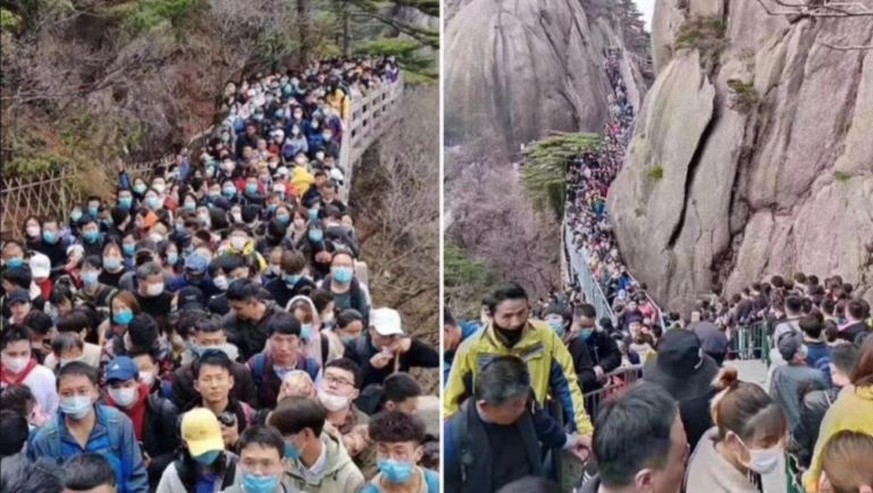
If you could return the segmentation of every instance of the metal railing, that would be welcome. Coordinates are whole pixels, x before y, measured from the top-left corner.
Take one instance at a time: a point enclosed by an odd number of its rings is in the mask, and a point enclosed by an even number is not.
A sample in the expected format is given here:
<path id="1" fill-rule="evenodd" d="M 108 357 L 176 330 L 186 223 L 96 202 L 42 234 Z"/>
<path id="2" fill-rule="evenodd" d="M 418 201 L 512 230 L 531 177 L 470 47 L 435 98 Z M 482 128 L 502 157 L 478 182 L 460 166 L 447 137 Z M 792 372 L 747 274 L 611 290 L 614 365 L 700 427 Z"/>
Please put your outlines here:
<path id="1" fill-rule="evenodd" d="M 759 359 L 769 366 L 770 360 L 769 355 L 772 345 L 767 329 L 769 325 L 765 322 L 757 322 L 752 324 L 733 328 L 729 332 L 727 359 L 742 360 L 752 360 Z"/>
<path id="2" fill-rule="evenodd" d="M 584 301 L 594 306 L 599 317 L 609 317 L 614 324 L 618 322 L 611 305 L 602 289 L 601 285 L 594 277 L 588 265 L 588 255 L 584 248 L 576 248 L 574 233 L 565 218 L 563 230 L 565 253 L 567 259 L 570 285 L 576 285 L 584 297 Z"/>

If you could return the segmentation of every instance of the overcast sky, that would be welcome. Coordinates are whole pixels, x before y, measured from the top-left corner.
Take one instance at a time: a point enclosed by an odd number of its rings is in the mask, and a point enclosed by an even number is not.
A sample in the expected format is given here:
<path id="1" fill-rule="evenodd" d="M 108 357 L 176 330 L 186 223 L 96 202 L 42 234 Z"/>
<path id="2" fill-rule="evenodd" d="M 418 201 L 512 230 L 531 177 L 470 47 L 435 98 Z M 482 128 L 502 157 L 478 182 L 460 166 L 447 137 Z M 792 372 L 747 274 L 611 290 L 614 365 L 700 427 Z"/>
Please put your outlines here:
<path id="1" fill-rule="evenodd" d="M 651 31 L 651 22 L 654 11 L 655 0 L 635 0 L 636 3 L 639 9 L 643 14 L 646 21 L 647 28 Z"/>

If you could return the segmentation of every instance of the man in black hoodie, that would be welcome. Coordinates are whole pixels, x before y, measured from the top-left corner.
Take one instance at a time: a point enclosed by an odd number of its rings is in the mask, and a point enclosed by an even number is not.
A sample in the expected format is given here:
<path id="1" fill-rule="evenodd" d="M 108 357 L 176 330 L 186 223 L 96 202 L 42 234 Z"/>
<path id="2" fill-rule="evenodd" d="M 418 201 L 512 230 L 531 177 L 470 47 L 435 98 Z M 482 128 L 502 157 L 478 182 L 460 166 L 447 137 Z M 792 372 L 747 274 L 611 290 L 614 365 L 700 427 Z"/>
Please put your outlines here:
<path id="1" fill-rule="evenodd" d="M 568 342 L 568 349 L 572 356 L 582 394 L 602 388 L 606 375 L 617 368 L 621 362 L 621 355 L 615 341 L 604 331 L 596 327 L 596 310 L 593 305 L 583 303 L 575 307 Z"/>

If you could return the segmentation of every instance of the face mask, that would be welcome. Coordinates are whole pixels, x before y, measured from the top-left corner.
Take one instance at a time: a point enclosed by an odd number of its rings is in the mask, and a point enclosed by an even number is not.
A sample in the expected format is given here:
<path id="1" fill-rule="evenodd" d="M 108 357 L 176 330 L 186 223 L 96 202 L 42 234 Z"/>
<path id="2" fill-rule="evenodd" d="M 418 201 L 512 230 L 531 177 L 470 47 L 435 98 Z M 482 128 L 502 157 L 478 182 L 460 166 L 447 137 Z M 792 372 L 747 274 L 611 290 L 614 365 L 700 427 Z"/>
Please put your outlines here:
<path id="1" fill-rule="evenodd" d="M 225 197 L 231 198 L 235 195 L 236 191 L 236 189 L 231 187 L 226 187 L 224 188 L 223 189 L 223 193 Z"/>
<path id="2" fill-rule="evenodd" d="M 196 203 L 186 202 L 184 205 L 184 209 L 185 211 L 194 212 L 196 209 Z"/>
<path id="3" fill-rule="evenodd" d="M 161 234 L 157 233 L 153 233 L 149 235 L 149 237 L 152 241 L 156 243 L 160 243 L 164 238 Z"/>
<path id="4" fill-rule="evenodd" d="M 591 336 L 593 334 L 594 330 L 593 328 L 585 328 L 580 330 L 580 335 L 583 339 L 584 340 L 588 340 Z"/>
<path id="5" fill-rule="evenodd" d="M 310 324 L 305 324 L 301 326 L 301 331 L 300 338 L 307 341 L 311 339 L 312 333 L 312 328 Z"/>
<path id="6" fill-rule="evenodd" d="M 152 188 L 157 192 L 162 195 L 165 191 L 165 185 L 163 184 L 157 183 L 159 184 L 153 184 Z"/>
<path id="7" fill-rule="evenodd" d="M 380 471 L 385 479 L 389 482 L 395 484 L 406 484 L 412 478 L 413 466 L 410 462 L 402 462 L 389 459 L 387 460 L 379 460 L 377 464 Z"/>
<path id="8" fill-rule="evenodd" d="M 123 244 L 122 247 L 122 251 L 124 255 L 129 257 L 134 255 L 135 251 L 135 244 Z"/>
<path id="9" fill-rule="evenodd" d="M 286 214 L 280 214 L 275 217 L 280 225 L 284 226 L 288 224 L 290 220 L 290 216 Z"/>
<path id="10" fill-rule="evenodd" d="M 4 353 L 2 357 L 3 365 L 9 369 L 12 373 L 17 374 L 24 370 L 29 362 L 29 357 L 9 357 Z"/>
<path id="11" fill-rule="evenodd" d="M 81 277 L 83 282 L 85 286 L 91 286 L 95 285 L 98 281 L 98 276 L 99 276 L 98 272 L 94 271 L 87 272 L 83 272 Z"/>
<path id="12" fill-rule="evenodd" d="M 154 297 L 158 296 L 163 293 L 164 289 L 164 283 L 159 283 L 157 284 L 151 284 L 146 287 L 146 294 L 149 296 Z"/>
<path id="13" fill-rule="evenodd" d="M 170 253 L 168 254 L 167 255 L 167 260 L 168 264 L 173 265 L 175 265 L 178 261 L 178 254 L 176 253 Z"/>
<path id="14" fill-rule="evenodd" d="M 280 266 L 274 264 L 270 264 L 268 268 L 271 275 L 278 275 L 281 270 Z"/>
<path id="15" fill-rule="evenodd" d="M 75 420 L 81 420 L 88 416 L 92 412 L 93 408 L 91 398 L 87 396 L 76 395 L 71 397 L 60 397 L 59 408 L 64 414 Z"/>
<path id="16" fill-rule="evenodd" d="M 297 274 L 299 275 L 286 275 L 284 276 L 284 280 L 286 284 L 289 288 L 294 286 L 299 282 L 302 277 L 302 275 Z"/>
<path id="17" fill-rule="evenodd" d="M 144 194 L 147 188 L 144 184 L 138 184 L 133 186 L 133 189 L 136 194 L 140 195 Z"/>
<path id="18" fill-rule="evenodd" d="M 767 474 L 773 471 L 777 466 L 781 457 L 784 455 L 784 450 L 781 446 L 768 449 L 749 449 L 750 458 L 749 469 L 760 474 Z"/>
<path id="19" fill-rule="evenodd" d="M 146 203 L 149 208 L 155 210 L 153 209 L 158 209 L 160 205 L 160 201 L 158 197 L 151 196 L 147 198 Z"/>
<path id="20" fill-rule="evenodd" d="M 109 388 L 108 391 L 114 402 L 120 406 L 126 408 L 133 404 L 137 397 L 137 388 L 121 388 L 119 389 Z"/>
<path id="21" fill-rule="evenodd" d="M 227 278 L 223 276 L 219 276 L 221 277 L 217 277 L 213 278 L 213 283 L 218 290 L 222 291 L 226 291 L 228 288 L 229 283 L 228 282 Z"/>
<path id="22" fill-rule="evenodd" d="M 28 226 L 26 229 L 27 235 L 33 238 L 39 237 L 40 233 L 40 227 L 38 226 Z"/>
<path id="23" fill-rule="evenodd" d="M 121 207 L 128 209 L 132 206 L 132 198 L 130 197 L 121 197 L 118 202 Z"/>
<path id="24" fill-rule="evenodd" d="M 320 161 L 323 161 L 324 159 L 324 152 L 318 151 L 320 152 L 316 152 L 316 159 Z"/>
<path id="25" fill-rule="evenodd" d="M 55 232 L 49 231 L 45 231 L 42 233 L 43 239 L 46 243 L 53 244 L 57 241 L 57 233 Z"/>
<path id="26" fill-rule="evenodd" d="M 256 194 L 257 190 L 257 184 L 246 184 L 246 193 L 250 195 Z"/>
<path id="27" fill-rule="evenodd" d="M 341 335 L 341 340 L 343 343 L 347 343 L 353 341 L 354 341 L 358 338 L 355 336 L 347 335 L 343 335 L 342 337 Z"/>
<path id="28" fill-rule="evenodd" d="M 300 453 L 294 445 L 288 442 L 285 442 L 284 453 L 284 457 L 292 460 L 300 458 Z"/>
<path id="29" fill-rule="evenodd" d="M 214 451 L 210 451 L 195 457 L 194 458 L 197 462 L 203 465 L 210 465 L 214 463 L 218 458 L 221 452 L 219 449 Z"/>
<path id="30" fill-rule="evenodd" d="M 113 314 L 113 322 L 119 325 L 127 325 L 133 320 L 133 315 L 132 311 L 128 310 L 123 310 L 125 311 L 120 311 Z"/>
<path id="31" fill-rule="evenodd" d="M 80 210 L 77 209 L 72 211 L 70 215 L 70 219 L 74 222 L 78 221 L 82 218 L 83 214 Z"/>
<path id="32" fill-rule="evenodd" d="M 103 257 L 103 265 L 107 270 L 112 271 L 119 269 L 121 266 L 121 260 L 117 258 L 111 257 Z"/>
<path id="33" fill-rule="evenodd" d="M 318 215 L 319 213 L 318 209 L 311 209 L 309 210 L 308 211 L 308 216 L 310 221 L 314 221 L 318 219 Z"/>
<path id="34" fill-rule="evenodd" d="M 98 207 L 90 207 L 88 208 L 89 214 L 90 216 L 95 217 L 98 215 L 99 209 Z"/>
<path id="35" fill-rule="evenodd" d="M 353 270 L 349 267 L 336 267 L 332 269 L 332 275 L 334 280 L 341 284 L 345 284 L 349 283 L 352 279 L 353 275 Z"/>
<path id="36" fill-rule="evenodd" d="M 348 397 L 335 395 L 327 393 L 324 389 L 318 388 L 318 396 L 319 400 L 328 411 L 335 412 L 346 408 L 350 405 L 350 400 Z"/>
<path id="37" fill-rule="evenodd" d="M 564 335 L 564 330 L 563 321 L 558 319 L 548 319 L 548 324 L 553 331 L 560 337 Z"/>
<path id="38" fill-rule="evenodd" d="M 155 380 L 155 375 L 153 371 L 147 372 L 141 372 L 139 376 L 139 381 L 143 384 L 150 388 L 153 384 Z"/>
<path id="39" fill-rule="evenodd" d="M 23 258 L 22 258 L 17 257 L 6 260 L 6 265 L 11 268 L 23 267 L 25 264 Z"/>
<path id="40" fill-rule="evenodd" d="M 308 238 L 313 242 L 318 242 L 322 240 L 323 238 L 323 232 L 319 229 L 314 229 L 314 228 L 309 230 L 308 234 Z"/>
<path id="41" fill-rule="evenodd" d="M 274 493 L 279 484 L 278 477 L 272 475 L 270 476 L 263 476 L 252 474 L 247 472 L 243 472 L 242 488 L 245 493 Z"/>
<path id="42" fill-rule="evenodd" d="M 98 241 L 100 237 L 100 233 L 97 231 L 88 231 L 83 233 L 83 238 L 86 242 L 90 243 L 94 243 Z"/>
<path id="43" fill-rule="evenodd" d="M 248 240 L 248 237 L 237 236 L 233 236 L 230 240 L 231 247 L 236 250 L 242 250 L 245 246 Z"/>

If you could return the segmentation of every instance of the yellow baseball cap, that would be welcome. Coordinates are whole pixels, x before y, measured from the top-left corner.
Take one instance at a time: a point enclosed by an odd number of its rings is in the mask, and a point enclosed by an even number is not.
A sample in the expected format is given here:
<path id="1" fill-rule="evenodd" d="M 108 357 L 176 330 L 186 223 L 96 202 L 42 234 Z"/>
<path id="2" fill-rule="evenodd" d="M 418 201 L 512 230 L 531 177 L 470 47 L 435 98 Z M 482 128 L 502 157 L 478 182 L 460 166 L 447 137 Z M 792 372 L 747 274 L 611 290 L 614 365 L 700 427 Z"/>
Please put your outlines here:
<path id="1" fill-rule="evenodd" d="M 186 442 L 191 456 L 195 457 L 211 451 L 220 451 L 224 449 L 224 443 L 221 434 L 221 428 L 218 420 L 214 413 L 208 409 L 204 408 L 195 408 L 183 415 L 181 426 L 181 431 L 182 439 Z"/>

